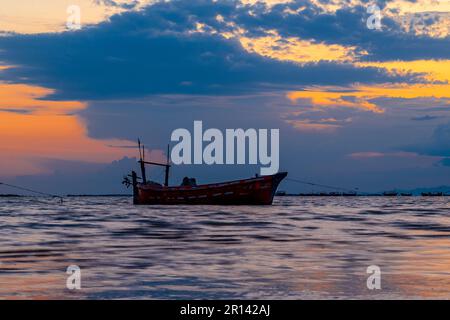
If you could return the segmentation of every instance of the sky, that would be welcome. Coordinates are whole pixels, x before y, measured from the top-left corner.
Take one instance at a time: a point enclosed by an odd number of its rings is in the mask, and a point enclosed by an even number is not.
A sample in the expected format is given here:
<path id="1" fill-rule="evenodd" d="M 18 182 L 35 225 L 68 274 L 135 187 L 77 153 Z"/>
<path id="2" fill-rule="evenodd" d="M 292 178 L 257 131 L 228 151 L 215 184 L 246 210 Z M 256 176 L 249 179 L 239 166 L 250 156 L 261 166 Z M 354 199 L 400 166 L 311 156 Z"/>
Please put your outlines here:
<path id="1" fill-rule="evenodd" d="M 136 166 L 137 151 L 133 147 L 140 136 L 147 148 L 147 159 L 163 161 L 171 132 L 181 127 L 192 130 L 194 120 L 202 120 L 204 128 L 263 128 L 280 130 L 280 170 L 289 172 L 291 178 L 370 192 L 450 185 L 450 0 L 415 0 L 372 1 L 358 0 L 227 1 L 197 0 L 184 1 L 116 0 L 2 0 L 0 11 L 0 180 L 59 194 L 126 193 L 120 179 Z M 194 176 L 202 183 L 249 177 L 260 171 L 258 166 L 202 166 L 184 165 L 173 168 L 171 182 L 178 185 L 184 176 Z M 66 10 L 72 4 L 80 7 L 81 28 L 74 30 L 68 28 L 66 23 L 71 13 Z M 290 192 L 323 191 L 286 181 L 280 188 Z M 377 4 L 381 16 L 380 28 L 373 28 L 374 18 L 368 8 Z M 150 179 L 162 180 L 161 168 L 152 168 Z M 0 193 L 14 193 L 0 186 Z"/>

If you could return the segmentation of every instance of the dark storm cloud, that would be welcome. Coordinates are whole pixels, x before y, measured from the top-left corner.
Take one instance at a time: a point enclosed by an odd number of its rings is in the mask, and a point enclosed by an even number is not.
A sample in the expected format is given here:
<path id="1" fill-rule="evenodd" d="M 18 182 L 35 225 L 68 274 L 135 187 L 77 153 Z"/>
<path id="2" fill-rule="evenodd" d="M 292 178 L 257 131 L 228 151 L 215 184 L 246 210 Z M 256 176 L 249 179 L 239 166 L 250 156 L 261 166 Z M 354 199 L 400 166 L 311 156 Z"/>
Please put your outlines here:
<path id="1" fill-rule="evenodd" d="M 192 33 L 198 22 L 207 23 L 209 27 L 223 30 L 227 28 L 215 18 L 217 14 L 230 17 L 250 28 L 252 24 L 244 19 L 244 14 L 250 7 L 237 5 L 230 1 L 217 2 L 198 0 L 157 3 L 137 12 L 130 12 L 113 16 L 110 21 L 75 32 L 33 35 L 12 35 L 0 38 L 0 60 L 16 67 L 1 71 L 0 79 L 12 82 L 28 83 L 53 88 L 57 91 L 52 99 L 74 99 L 87 100 L 134 97 L 155 94 L 224 94 L 297 88 L 303 85 L 345 85 L 356 82 L 365 83 L 374 83 L 394 81 L 413 81 L 411 76 L 391 76 L 376 68 L 357 68 L 349 64 L 323 62 L 301 66 L 293 63 L 277 61 L 246 52 L 237 41 L 225 39 L 220 35 Z M 273 16 L 261 16 L 261 26 L 266 24 L 270 27 L 270 21 L 277 18 L 278 9 L 273 9 Z"/>
<path id="2" fill-rule="evenodd" d="M 366 50 L 369 54 L 364 59 L 373 60 L 405 60 L 450 58 L 450 37 L 442 38 L 434 38 L 427 36 L 420 36 L 403 31 L 397 22 L 383 14 L 382 25 L 382 30 L 370 30 L 367 26 L 367 19 L 371 14 L 366 12 L 368 7 L 373 1 L 366 1 L 366 5 L 350 6 L 345 6 L 333 13 L 328 13 L 304 0 L 299 0 L 276 5 L 269 9 L 263 5 L 252 7 L 251 15 L 248 10 L 240 10 L 236 19 L 251 35 L 262 35 L 268 30 L 277 30 L 281 35 L 313 40 L 330 44 L 336 44 L 356 46 L 362 50 Z M 386 1 L 378 1 L 379 7 L 383 8 Z M 300 12 L 294 13 L 301 8 Z"/>

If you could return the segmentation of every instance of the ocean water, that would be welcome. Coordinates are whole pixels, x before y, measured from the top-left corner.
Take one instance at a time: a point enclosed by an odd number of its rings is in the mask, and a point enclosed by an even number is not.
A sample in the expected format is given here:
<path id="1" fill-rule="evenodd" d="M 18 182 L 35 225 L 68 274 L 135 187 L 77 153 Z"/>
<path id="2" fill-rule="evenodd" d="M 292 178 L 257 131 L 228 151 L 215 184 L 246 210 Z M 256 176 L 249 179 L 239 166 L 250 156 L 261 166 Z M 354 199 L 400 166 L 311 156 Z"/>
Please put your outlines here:
<path id="1" fill-rule="evenodd" d="M 51 198 L 0 198 L 0 299 L 242 299 L 322 299 L 326 298 L 381 299 L 425 298 L 450 299 L 450 197 L 429 198 L 415 197 L 394 198 L 380 197 L 277 197 L 273 206 L 242 206 L 236 207 L 206 206 L 133 206 L 127 197 L 89 197 L 69 198 L 62 204 Z M 68 276 L 66 272 L 68 265 L 78 265 L 81 271 L 81 290 L 70 290 L 65 286 Z M 372 265 L 379 266 L 381 288 L 370 290 L 367 286 L 367 268 Z"/>

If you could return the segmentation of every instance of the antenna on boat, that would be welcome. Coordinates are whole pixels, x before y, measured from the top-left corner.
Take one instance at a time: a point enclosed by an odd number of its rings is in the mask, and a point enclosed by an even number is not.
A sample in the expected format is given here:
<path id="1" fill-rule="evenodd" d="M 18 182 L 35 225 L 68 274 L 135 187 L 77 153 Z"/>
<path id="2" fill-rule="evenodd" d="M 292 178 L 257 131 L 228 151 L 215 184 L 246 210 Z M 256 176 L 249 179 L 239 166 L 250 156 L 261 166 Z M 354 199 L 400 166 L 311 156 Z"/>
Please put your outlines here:
<path id="1" fill-rule="evenodd" d="M 141 145 L 140 139 L 138 137 L 138 147 L 140 160 L 142 160 Z"/>
<path id="2" fill-rule="evenodd" d="M 143 143 L 142 148 L 142 159 L 145 163 L 145 147 Z"/>

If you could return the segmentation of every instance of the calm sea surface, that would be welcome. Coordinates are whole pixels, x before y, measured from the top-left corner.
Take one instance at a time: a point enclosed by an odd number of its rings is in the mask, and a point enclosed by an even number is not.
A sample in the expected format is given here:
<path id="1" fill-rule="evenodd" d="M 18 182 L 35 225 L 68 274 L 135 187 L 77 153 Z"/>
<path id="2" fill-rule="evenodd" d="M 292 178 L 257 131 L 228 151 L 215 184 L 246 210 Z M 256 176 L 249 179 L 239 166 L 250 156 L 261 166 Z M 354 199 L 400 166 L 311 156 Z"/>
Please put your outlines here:
<path id="1" fill-rule="evenodd" d="M 130 198 L 110 197 L 86 198 L 68 198 L 61 206 L 56 200 L 41 198 L 0 198 L 0 298 L 65 299 L 223 299 L 269 299 L 358 298 L 380 299 L 385 298 L 450 298 L 450 197 L 429 198 L 413 197 L 396 198 L 370 197 L 345 198 L 319 197 L 281 197 L 276 199 L 274 205 L 266 207 L 254 206 L 232 207 L 208 206 L 144 207 L 132 206 Z M 69 265 L 78 265 L 81 269 L 81 290 L 70 291 L 66 287 L 66 270 Z M 381 270 L 381 290 L 367 289 L 367 268 L 376 264 Z"/>

